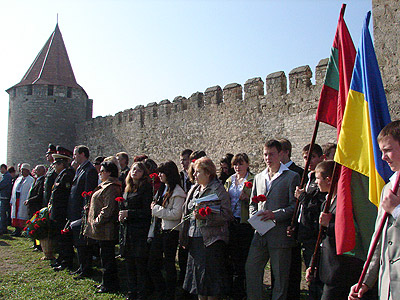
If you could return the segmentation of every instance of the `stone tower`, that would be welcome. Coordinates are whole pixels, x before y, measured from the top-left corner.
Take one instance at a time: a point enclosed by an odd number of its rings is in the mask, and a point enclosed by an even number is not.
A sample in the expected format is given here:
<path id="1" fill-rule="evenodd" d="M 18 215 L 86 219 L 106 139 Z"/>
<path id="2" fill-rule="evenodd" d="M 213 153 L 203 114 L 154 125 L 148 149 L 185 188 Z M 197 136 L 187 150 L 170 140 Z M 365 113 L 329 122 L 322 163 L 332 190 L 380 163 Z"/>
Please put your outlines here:
<path id="1" fill-rule="evenodd" d="M 16 166 L 18 163 L 27 162 L 33 166 L 38 163 L 45 163 L 45 153 L 49 143 L 61 145 L 72 151 L 75 144 L 76 134 L 75 124 L 91 120 L 93 103 L 84 90 L 76 81 L 58 24 L 20 82 L 8 89 L 9 99 L 8 137 L 7 154 L 7 164 Z"/>

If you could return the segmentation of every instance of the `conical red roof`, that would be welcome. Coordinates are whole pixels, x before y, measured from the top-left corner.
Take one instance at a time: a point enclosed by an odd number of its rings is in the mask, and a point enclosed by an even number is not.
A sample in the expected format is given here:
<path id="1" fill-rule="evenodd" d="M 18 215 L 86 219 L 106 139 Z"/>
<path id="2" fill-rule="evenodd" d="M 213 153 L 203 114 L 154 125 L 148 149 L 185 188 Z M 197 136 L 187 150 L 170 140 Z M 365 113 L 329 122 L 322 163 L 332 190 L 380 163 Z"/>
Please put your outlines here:
<path id="1" fill-rule="evenodd" d="M 77 88 L 82 88 L 76 81 L 74 74 L 61 33 L 57 24 L 53 32 L 20 82 L 13 87 L 28 85 L 58 85 Z"/>

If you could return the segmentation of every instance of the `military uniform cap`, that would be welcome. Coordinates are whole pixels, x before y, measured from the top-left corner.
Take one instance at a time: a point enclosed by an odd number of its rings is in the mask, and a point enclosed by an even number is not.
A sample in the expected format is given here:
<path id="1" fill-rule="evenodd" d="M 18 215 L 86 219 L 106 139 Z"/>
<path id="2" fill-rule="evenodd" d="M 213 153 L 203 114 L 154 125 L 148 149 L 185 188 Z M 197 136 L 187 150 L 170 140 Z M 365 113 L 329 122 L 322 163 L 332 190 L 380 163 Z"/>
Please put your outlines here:
<path id="1" fill-rule="evenodd" d="M 72 156 L 72 152 L 64 147 L 58 146 L 56 148 L 56 153 L 52 154 L 53 160 L 54 158 L 55 162 L 57 161 L 64 160 L 68 161 L 71 160 Z"/>
<path id="2" fill-rule="evenodd" d="M 47 150 L 46 154 L 52 154 L 57 152 L 56 148 L 53 144 L 49 144 L 48 146 L 48 150 Z"/>

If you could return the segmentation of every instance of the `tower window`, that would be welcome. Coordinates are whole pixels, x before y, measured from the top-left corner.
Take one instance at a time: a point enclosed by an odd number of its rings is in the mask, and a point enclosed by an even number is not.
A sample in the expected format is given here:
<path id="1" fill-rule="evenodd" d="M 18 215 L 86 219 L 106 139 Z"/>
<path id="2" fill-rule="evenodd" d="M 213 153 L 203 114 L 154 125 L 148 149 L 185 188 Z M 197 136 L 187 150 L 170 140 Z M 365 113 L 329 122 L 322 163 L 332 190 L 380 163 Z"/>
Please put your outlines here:
<path id="1" fill-rule="evenodd" d="M 52 96 L 54 92 L 54 85 L 48 85 L 48 96 Z"/>
<path id="2" fill-rule="evenodd" d="M 67 98 L 72 98 L 72 88 L 71 87 L 67 87 Z"/>
<path id="3" fill-rule="evenodd" d="M 28 85 L 27 88 L 27 95 L 32 95 L 33 89 L 32 90 L 32 85 Z"/>

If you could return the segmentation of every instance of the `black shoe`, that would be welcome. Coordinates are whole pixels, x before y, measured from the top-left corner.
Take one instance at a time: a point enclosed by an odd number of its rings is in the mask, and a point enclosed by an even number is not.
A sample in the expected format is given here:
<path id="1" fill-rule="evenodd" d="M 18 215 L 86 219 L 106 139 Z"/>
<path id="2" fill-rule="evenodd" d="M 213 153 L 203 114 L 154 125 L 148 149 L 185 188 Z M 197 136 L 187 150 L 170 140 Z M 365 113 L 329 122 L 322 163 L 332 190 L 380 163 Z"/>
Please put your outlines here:
<path id="1" fill-rule="evenodd" d="M 58 261 L 55 261 L 53 262 L 49 265 L 53 268 L 57 267 L 61 265 Z"/>
<path id="2" fill-rule="evenodd" d="M 71 268 L 70 266 L 61 264 L 62 265 L 59 265 L 53 268 L 54 271 L 59 272 L 57 271 L 62 271 L 66 269 L 70 270 Z"/>
<path id="3" fill-rule="evenodd" d="M 11 235 L 11 236 L 16 237 L 20 237 L 21 236 L 21 232 L 19 231 L 14 231 Z"/>
<path id="4" fill-rule="evenodd" d="M 89 275 L 85 273 L 80 273 L 76 276 L 72 278 L 75 280 L 79 280 L 87 278 L 89 278 Z"/>
<path id="5" fill-rule="evenodd" d="M 69 273 L 69 275 L 78 275 L 82 273 L 81 269 L 79 267 L 78 269 Z"/>
<path id="6" fill-rule="evenodd" d="M 102 286 L 95 292 L 98 293 L 114 293 L 118 291 L 115 289 L 110 289 L 103 286 Z"/>
<path id="7" fill-rule="evenodd" d="M 136 300 L 137 298 L 137 293 L 133 292 L 128 292 L 127 297 L 126 295 L 126 300 Z"/>

